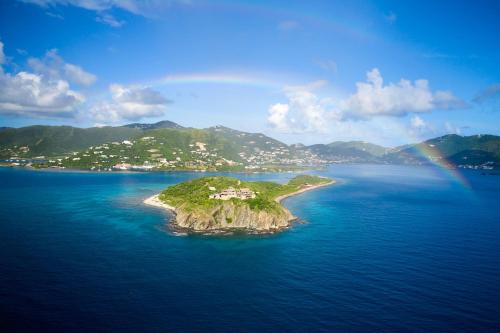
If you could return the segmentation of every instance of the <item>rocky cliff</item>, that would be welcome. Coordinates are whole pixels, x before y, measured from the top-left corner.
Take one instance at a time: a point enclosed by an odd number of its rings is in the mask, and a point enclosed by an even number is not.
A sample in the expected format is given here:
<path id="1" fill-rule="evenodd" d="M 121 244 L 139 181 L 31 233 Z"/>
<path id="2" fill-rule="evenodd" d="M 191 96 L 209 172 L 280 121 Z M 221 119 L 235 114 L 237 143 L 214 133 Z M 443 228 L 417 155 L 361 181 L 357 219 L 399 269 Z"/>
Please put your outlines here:
<path id="1" fill-rule="evenodd" d="M 200 210 L 188 211 L 179 206 L 175 211 L 176 215 L 172 223 L 174 227 L 185 229 L 197 232 L 209 232 L 241 230 L 261 233 L 277 231 L 288 227 L 295 218 L 287 209 L 283 207 L 278 211 L 253 210 L 246 204 L 235 204 L 231 202 L 224 202 L 209 210 Z"/>

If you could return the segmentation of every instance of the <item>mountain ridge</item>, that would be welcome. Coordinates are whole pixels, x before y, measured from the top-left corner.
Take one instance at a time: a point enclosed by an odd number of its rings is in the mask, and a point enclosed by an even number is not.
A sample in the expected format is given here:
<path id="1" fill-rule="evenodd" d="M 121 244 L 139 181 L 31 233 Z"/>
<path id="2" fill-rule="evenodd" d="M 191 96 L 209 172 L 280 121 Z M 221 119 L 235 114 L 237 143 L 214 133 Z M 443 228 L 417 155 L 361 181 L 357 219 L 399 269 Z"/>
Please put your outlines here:
<path id="1" fill-rule="evenodd" d="M 219 125 L 201 129 L 185 127 L 170 121 L 165 120 L 154 124 L 134 123 L 121 126 L 114 126 L 82 128 L 70 126 L 56 126 L 36 125 L 18 128 L 5 127 L 0 130 L 0 159 L 19 159 L 64 157 L 73 156 L 75 163 L 61 163 L 67 167 L 90 168 L 91 166 L 80 161 L 88 160 L 88 162 L 108 168 L 134 157 L 134 163 L 156 163 L 160 160 L 180 161 L 185 164 L 181 168 L 220 169 L 221 165 L 239 166 L 248 170 L 257 169 L 265 165 L 284 165 L 293 166 L 322 165 L 332 163 L 381 163 L 404 164 L 424 164 L 436 162 L 445 162 L 453 166 L 496 168 L 500 168 L 500 136 L 486 134 L 466 136 L 450 134 L 430 139 L 417 143 L 390 148 L 363 141 L 336 141 L 325 144 L 315 144 L 307 146 L 302 144 L 287 144 L 261 133 L 244 132 Z M 105 144 L 107 150 L 114 153 L 104 155 L 121 156 L 126 145 L 128 151 L 123 159 L 112 157 L 107 163 L 101 163 L 96 159 L 89 159 L 89 150 Z M 125 144 L 125 141 L 134 142 L 136 146 Z"/>

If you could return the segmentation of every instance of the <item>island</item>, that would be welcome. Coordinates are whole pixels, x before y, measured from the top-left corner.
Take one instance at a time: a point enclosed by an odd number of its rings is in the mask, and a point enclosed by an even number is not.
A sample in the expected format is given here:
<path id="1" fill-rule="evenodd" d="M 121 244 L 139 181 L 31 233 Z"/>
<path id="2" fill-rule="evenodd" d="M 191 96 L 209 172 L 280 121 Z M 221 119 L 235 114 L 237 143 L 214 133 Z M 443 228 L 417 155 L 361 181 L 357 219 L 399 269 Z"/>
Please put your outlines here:
<path id="1" fill-rule="evenodd" d="M 174 214 L 170 224 L 171 228 L 179 231 L 209 234 L 231 233 L 237 231 L 248 233 L 273 233 L 288 228 L 297 218 L 287 209 L 280 202 L 287 197 L 335 183 L 335 181 L 325 177 L 306 175 L 301 175 L 293 178 L 285 184 L 263 181 L 251 182 L 223 176 L 203 177 L 188 181 L 169 187 L 160 193 L 144 200 L 145 204 L 166 209 Z"/>

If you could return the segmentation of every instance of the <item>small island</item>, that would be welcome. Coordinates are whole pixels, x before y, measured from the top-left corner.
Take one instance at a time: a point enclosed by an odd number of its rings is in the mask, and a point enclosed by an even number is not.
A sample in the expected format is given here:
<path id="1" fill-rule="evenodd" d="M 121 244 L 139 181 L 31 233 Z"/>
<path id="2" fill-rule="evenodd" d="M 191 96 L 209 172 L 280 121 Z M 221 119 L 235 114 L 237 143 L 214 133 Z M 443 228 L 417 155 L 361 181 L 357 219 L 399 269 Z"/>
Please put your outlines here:
<path id="1" fill-rule="evenodd" d="M 180 231 L 211 234 L 212 233 L 225 233 L 239 231 L 250 233 L 273 233 L 289 227 L 296 218 L 289 210 L 282 206 L 281 202 L 284 198 L 335 183 L 333 179 L 317 176 L 302 175 L 295 177 L 285 184 L 264 181 L 252 182 L 242 181 L 236 178 L 220 176 L 204 177 L 184 182 L 170 187 L 158 194 L 144 200 L 145 204 L 166 209 L 174 213 L 174 217 L 171 222 L 171 227 Z"/>

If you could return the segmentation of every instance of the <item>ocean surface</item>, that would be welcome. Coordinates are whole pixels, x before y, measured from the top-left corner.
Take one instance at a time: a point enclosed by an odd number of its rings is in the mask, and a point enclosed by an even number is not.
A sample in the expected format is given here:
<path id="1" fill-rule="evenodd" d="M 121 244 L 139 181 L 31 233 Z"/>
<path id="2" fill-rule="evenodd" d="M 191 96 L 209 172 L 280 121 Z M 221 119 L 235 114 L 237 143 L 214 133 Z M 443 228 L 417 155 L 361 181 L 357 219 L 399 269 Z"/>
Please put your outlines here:
<path id="1" fill-rule="evenodd" d="M 377 165 L 338 165 L 318 174 L 336 178 L 339 184 L 286 199 L 284 203 L 294 214 L 306 222 L 281 233 L 267 236 L 185 236 L 173 234 L 167 227 L 168 213 L 142 204 L 143 199 L 170 185 L 206 174 L 198 173 L 103 173 L 36 171 L 0 167 L 0 332 L 104 332 L 455 332 L 500 332 L 500 176 L 486 175 L 476 171 L 465 172 L 461 178 L 435 168 Z M 283 174 L 233 175 L 249 180 L 268 180 L 284 182 L 295 175 Z"/>

